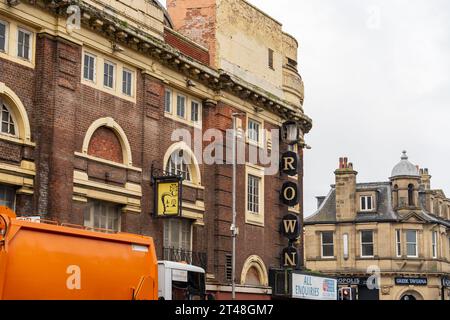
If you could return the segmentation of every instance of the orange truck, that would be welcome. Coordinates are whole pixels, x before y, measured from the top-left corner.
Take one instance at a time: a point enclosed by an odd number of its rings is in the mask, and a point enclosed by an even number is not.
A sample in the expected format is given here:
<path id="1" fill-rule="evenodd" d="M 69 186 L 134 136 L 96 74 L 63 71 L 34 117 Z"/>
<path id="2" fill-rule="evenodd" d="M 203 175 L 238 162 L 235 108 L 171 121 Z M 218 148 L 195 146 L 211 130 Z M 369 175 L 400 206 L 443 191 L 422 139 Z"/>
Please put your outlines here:
<path id="1" fill-rule="evenodd" d="M 158 265 L 153 238 L 123 233 L 112 234 L 90 231 L 80 227 L 59 225 L 41 220 L 33 221 L 19 218 L 10 210 L 5 207 L 0 207 L 0 300 L 114 300 L 158 300 Z"/>

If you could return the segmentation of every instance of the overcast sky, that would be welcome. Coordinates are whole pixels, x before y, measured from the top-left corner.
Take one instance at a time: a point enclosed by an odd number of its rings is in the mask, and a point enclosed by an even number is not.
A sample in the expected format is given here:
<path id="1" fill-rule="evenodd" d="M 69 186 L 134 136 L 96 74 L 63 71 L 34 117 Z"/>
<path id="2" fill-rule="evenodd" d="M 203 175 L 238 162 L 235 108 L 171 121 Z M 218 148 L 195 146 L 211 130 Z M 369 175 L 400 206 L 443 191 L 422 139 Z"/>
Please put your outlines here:
<path id="1" fill-rule="evenodd" d="M 348 156 L 358 173 L 358 182 L 387 181 L 393 167 L 400 159 L 402 150 L 407 150 L 411 162 L 430 169 L 432 180 L 432 188 L 441 188 L 450 198 L 450 1 L 446 0 L 255 0 L 248 0 L 282 23 L 285 31 L 295 36 L 300 43 L 299 60 L 300 71 L 305 83 L 305 111 L 314 121 L 313 131 L 305 138 L 313 150 L 307 150 L 305 156 L 304 204 L 306 217 L 316 210 L 316 196 L 327 194 L 334 179 L 333 171 L 337 168 L 339 156 Z"/>

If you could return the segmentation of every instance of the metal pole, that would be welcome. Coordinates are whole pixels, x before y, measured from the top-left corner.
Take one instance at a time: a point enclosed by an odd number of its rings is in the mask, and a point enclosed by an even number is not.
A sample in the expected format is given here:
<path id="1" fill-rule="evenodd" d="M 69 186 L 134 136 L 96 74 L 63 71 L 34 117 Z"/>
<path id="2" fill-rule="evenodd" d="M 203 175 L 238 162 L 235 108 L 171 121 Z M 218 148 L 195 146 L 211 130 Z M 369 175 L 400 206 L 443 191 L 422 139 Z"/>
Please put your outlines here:
<path id="1" fill-rule="evenodd" d="M 236 115 L 234 114 L 232 115 L 233 127 L 233 133 L 232 158 L 233 164 L 232 187 L 232 224 L 231 228 L 232 234 L 232 300 L 236 299 L 235 277 L 236 269 Z"/>

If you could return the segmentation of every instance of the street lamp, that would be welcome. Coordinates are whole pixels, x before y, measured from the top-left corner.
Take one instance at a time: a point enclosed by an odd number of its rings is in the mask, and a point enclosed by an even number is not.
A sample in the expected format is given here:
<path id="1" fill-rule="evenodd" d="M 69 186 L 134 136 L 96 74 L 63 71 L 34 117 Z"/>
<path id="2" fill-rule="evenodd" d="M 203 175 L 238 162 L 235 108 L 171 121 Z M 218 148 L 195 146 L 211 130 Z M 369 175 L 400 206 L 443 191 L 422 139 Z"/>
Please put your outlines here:
<path id="1" fill-rule="evenodd" d="M 284 142 L 290 145 L 303 142 L 303 133 L 302 129 L 297 121 L 291 120 L 290 120 L 283 123 L 282 128 L 282 138 Z"/>

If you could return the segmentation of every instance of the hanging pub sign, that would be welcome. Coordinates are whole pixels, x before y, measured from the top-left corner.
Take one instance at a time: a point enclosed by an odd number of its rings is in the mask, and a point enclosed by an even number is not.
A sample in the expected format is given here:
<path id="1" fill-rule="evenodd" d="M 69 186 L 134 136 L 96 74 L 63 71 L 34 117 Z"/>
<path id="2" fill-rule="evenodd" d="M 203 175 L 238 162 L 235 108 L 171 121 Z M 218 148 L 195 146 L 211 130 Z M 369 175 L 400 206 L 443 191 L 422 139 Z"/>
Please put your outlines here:
<path id="1" fill-rule="evenodd" d="M 294 214 L 286 214 L 282 219 L 280 228 L 281 230 L 281 234 L 287 238 L 292 241 L 296 240 L 300 235 L 300 220 L 298 216 Z"/>
<path id="2" fill-rule="evenodd" d="M 293 246 L 286 247 L 288 248 L 283 249 L 281 256 L 282 266 L 286 268 L 297 268 L 299 261 L 299 257 L 297 249 Z"/>
<path id="3" fill-rule="evenodd" d="M 298 154 L 292 151 L 289 151 L 282 154 L 280 165 L 281 167 L 281 172 L 290 176 L 294 176 L 298 174 L 299 159 Z"/>
<path id="4" fill-rule="evenodd" d="M 299 184 L 289 181 L 283 184 L 281 191 L 280 198 L 283 204 L 287 205 L 292 207 L 293 206 L 297 205 L 299 202 L 299 194 L 298 185 Z"/>
<path id="5" fill-rule="evenodd" d="M 180 178 L 176 177 L 163 177 L 159 178 L 155 178 L 155 215 L 158 217 L 170 217 L 181 216 L 182 204 L 181 206 L 182 196 L 182 183 Z"/>

